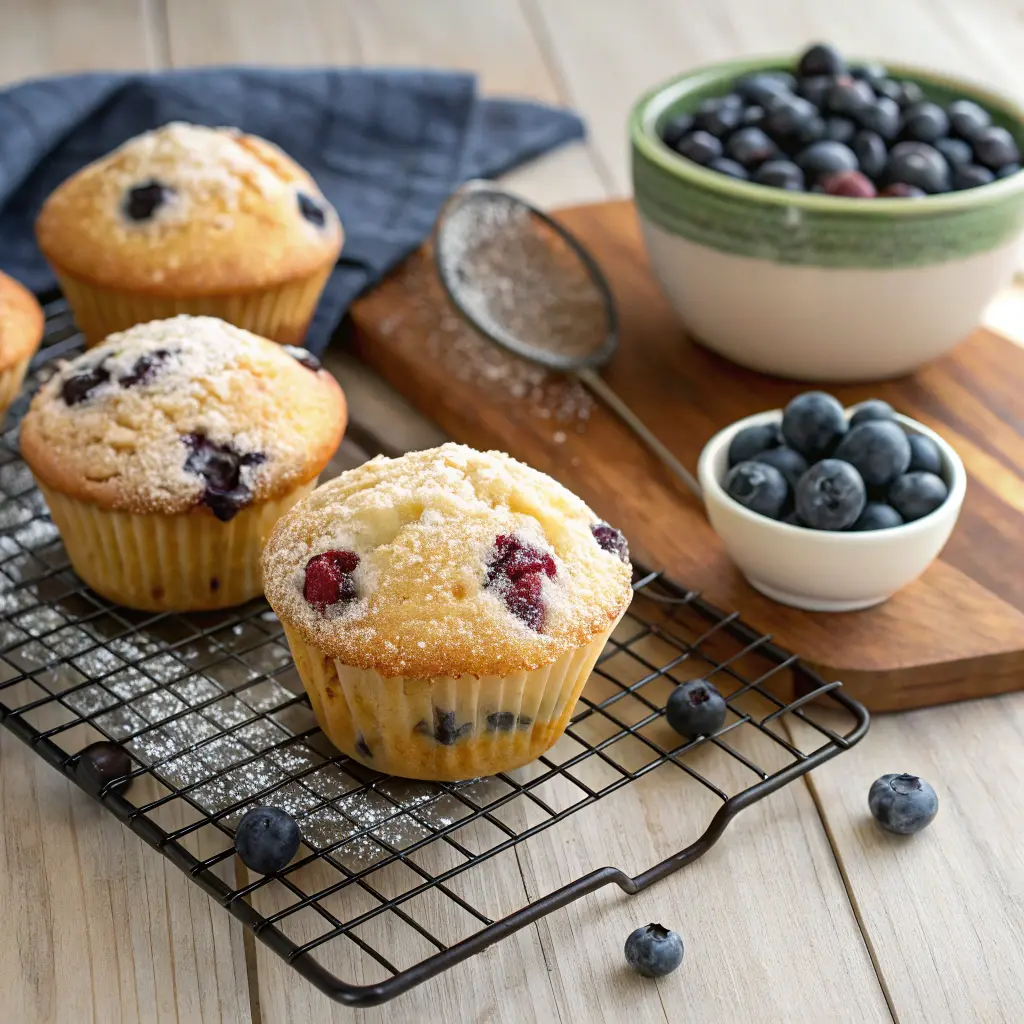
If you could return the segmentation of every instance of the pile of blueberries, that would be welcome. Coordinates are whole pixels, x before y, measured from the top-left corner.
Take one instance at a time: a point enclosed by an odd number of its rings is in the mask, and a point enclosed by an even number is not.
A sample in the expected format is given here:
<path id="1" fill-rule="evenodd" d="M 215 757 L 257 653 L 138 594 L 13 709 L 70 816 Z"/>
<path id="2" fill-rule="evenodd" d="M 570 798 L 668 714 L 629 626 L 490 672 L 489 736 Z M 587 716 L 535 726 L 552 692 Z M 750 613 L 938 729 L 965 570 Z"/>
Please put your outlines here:
<path id="1" fill-rule="evenodd" d="M 849 420 L 840 402 L 824 392 L 807 392 L 795 397 L 785 408 L 781 422 L 747 427 L 733 437 L 728 452 L 729 469 L 723 484 L 728 495 L 751 511 L 796 526 L 829 531 L 860 531 L 890 528 L 924 517 L 943 505 L 949 493 L 942 475 L 942 456 L 936 443 L 926 436 L 906 433 L 896 420 L 890 404 L 874 398 L 857 406 Z"/>
<path id="2" fill-rule="evenodd" d="M 993 125 L 990 114 L 975 102 L 960 98 L 944 107 L 927 99 L 917 83 L 892 79 L 883 66 L 871 64 L 849 67 L 835 48 L 817 43 L 799 58 L 796 75 L 785 72 L 756 72 L 736 80 L 729 94 L 704 100 L 695 111 L 670 117 L 660 131 L 664 142 L 683 157 L 728 176 L 790 191 L 809 191 L 857 198 L 916 197 L 982 186 L 1020 171 L 1021 154 L 1014 138 L 1005 128 Z"/>

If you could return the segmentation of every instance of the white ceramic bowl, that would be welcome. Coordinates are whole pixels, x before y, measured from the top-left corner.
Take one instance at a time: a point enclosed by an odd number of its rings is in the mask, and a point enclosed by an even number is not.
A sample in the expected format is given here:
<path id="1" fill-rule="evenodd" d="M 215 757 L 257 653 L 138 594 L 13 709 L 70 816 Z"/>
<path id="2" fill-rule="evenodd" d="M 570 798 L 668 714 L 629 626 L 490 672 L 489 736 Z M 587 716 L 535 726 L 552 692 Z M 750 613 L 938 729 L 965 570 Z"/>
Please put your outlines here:
<path id="1" fill-rule="evenodd" d="M 938 445 L 943 461 L 943 476 L 950 493 L 943 505 L 924 518 L 895 528 L 861 532 L 828 532 L 787 525 L 752 512 L 727 496 L 722 484 L 728 470 L 728 448 L 733 437 L 745 427 L 781 421 L 782 410 L 773 410 L 745 418 L 720 431 L 706 445 L 699 458 L 698 471 L 708 518 L 733 560 L 753 587 L 774 600 L 810 611 L 851 611 L 877 605 L 920 576 L 942 550 L 958 517 L 966 491 L 966 473 L 960 458 L 949 444 L 922 424 L 903 416 L 896 417 L 907 432 L 926 435 Z"/>
<path id="2" fill-rule="evenodd" d="M 869 200 L 790 192 L 729 178 L 680 157 L 660 140 L 661 127 L 671 116 L 694 109 L 705 98 L 729 92 L 735 78 L 752 72 L 783 69 L 786 61 L 759 59 L 733 62 L 690 72 L 651 90 L 635 104 L 630 120 L 634 192 L 649 262 L 669 301 L 696 340 L 744 367 L 799 380 L 866 381 L 905 375 L 949 350 L 976 329 L 985 308 L 1017 268 L 1024 217 L 1024 171 L 981 187 L 918 199 L 885 198 Z M 917 81 L 929 97 L 944 103 L 961 96 L 978 101 L 1024 145 L 1024 115 L 1011 101 L 970 83 L 914 68 L 889 66 L 895 77 Z"/>

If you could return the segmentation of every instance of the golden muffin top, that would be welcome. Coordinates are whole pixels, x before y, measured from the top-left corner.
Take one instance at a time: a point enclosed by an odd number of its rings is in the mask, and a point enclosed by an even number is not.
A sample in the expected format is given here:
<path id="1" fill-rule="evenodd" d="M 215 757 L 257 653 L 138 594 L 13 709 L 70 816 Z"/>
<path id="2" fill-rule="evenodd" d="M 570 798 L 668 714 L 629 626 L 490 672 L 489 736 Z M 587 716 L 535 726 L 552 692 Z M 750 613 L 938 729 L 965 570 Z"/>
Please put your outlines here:
<path id="1" fill-rule="evenodd" d="M 310 176 L 272 143 L 231 128 L 211 128 L 175 122 L 136 137 L 71 176 L 48 197 L 37 220 L 36 233 L 40 249 L 58 269 L 90 283 L 160 295 L 206 295 L 267 287 L 304 277 L 335 262 L 342 245 L 342 229 L 337 216 Z"/>
<path id="2" fill-rule="evenodd" d="M 304 349 L 281 346 L 214 318 L 183 316 L 139 325 L 117 334 L 60 368 L 35 397 L 21 427 L 22 454 L 35 475 L 46 485 L 72 497 L 118 511 L 177 514 L 203 506 L 225 521 L 247 504 L 276 497 L 317 476 L 335 452 L 346 424 L 346 404 L 339 385 Z"/>
<path id="3" fill-rule="evenodd" d="M 604 523 L 580 499 L 551 478 L 499 452 L 480 452 L 453 443 L 435 449 L 411 453 L 396 459 L 377 458 L 326 483 L 298 503 L 277 523 L 263 555 L 266 596 L 283 623 L 328 655 L 354 667 L 371 668 L 386 676 L 420 677 L 505 674 L 544 667 L 569 650 L 587 643 L 620 615 L 631 600 L 631 572 L 625 540 L 618 531 Z"/>
<path id="4" fill-rule="evenodd" d="M 0 272 L 0 373 L 28 358 L 40 343 L 44 328 L 44 317 L 42 309 L 32 294 L 16 280 Z"/>

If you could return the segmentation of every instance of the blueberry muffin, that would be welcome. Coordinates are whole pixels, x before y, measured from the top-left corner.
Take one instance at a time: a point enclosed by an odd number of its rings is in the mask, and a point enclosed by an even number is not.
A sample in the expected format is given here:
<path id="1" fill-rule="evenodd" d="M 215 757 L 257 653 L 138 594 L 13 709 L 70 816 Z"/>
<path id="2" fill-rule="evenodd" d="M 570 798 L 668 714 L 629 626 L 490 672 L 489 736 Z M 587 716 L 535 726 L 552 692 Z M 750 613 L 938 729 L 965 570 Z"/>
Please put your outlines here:
<path id="1" fill-rule="evenodd" d="M 44 329 L 44 315 L 34 296 L 18 282 L 0 272 L 0 416 L 18 395 L 31 359 L 39 347 Z"/>
<path id="2" fill-rule="evenodd" d="M 450 445 L 393 459 L 377 458 L 330 481 L 296 504 L 275 527 L 263 556 L 265 594 L 280 619 L 321 728 L 340 750 L 371 768 L 400 776 L 439 780 L 466 779 L 515 768 L 536 758 L 560 738 L 592 667 L 631 599 L 631 571 L 625 539 L 560 484 L 504 454 Z"/>
<path id="3" fill-rule="evenodd" d="M 89 345 L 135 324 L 185 313 L 215 316 L 278 342 L 300 344 L 342 245 L 342 229 L 337 216 L 309 175 L 273 144 L 233 129 L 173 123 L 135 138 L 71 176 L 47 198 L 36 224 L 37 242 L 54 271 Z"/>
<path id="4" fill-rule="evenodd" d="M 21 427 L 21 449 L 59 528 L 73 568 L 94 590 L 120 604 L 147 611 L 210 609 L 238 604 L 261 593 L 260 554 L 271 528 L 280 516 L 315 487 L 317 477 L 338 447 L 346 421 L 346 403 L 338 384 L 306 350 L 279 345 L 213 318 L 181 316 L 133 327 L 60 367 L 35 397 Z"/>

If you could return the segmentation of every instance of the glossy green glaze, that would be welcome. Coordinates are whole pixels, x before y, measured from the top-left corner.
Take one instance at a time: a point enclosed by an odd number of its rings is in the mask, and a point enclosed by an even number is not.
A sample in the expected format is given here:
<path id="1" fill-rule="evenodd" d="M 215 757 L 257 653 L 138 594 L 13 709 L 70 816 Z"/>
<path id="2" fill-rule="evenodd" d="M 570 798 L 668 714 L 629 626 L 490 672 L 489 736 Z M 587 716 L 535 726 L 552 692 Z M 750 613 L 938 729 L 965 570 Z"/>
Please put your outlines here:
<path id="1" fill-rule="evenodd" d="M 629 119 L 635 197 L 642 214 L 667 231 L 716 250 L 788 264 L 828 267 L 886 268 L 924 266 L 964 258 L 1009 243 L 1024 230 L 1024 172 L 980 188 L 919 199 L 886 199 L 864 200 L 785 191 L 743 182 L 709 171 L 675 154 L 660 140 L 660 127 L 672 115 L 694 109 L 703 99 L 728 92 L 735 77 L 755 71 L 792 69 L 792 63 L 777 58 L 733 62 L 687 73 L 646 93 L 635 105 Z M 889 65 L 894 77 L 917 81 L 929 97 L 944 103 L 959 97 L 971 98 L 991 111 L 994 122 L 1010 129 L 1024 150 L 1024 114 L 1006 99 L 977 86 L 919 69 Z"/>

